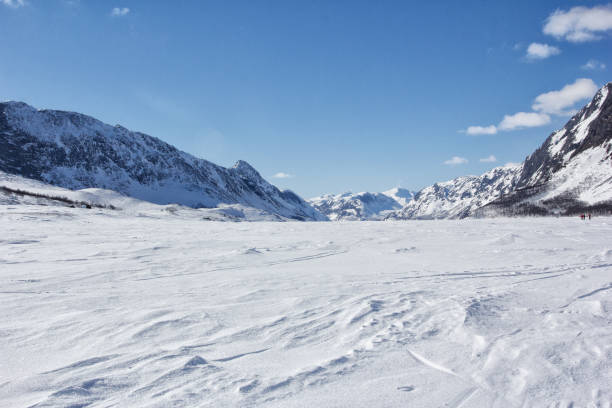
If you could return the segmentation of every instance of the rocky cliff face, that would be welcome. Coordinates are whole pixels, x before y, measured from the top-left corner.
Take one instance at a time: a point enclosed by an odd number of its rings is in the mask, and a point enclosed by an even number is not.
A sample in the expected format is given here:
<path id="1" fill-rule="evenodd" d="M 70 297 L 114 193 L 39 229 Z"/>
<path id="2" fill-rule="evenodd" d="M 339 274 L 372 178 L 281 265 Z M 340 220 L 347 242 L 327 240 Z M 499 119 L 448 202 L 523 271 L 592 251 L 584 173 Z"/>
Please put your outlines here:
<path id="1" fill-rule="evenodd" d="M 110 189 L 139 199 L 161 204 L 175 203 L 193 207 L 215 207 L 221 204 L 240 204 L 260 209 L 285 217 L 300 220 L 324 220 L 323 216 L 297 195 L 290 191 L 282 191 L 265 181 L 256 170 L 244 161 L 238 161 L 233 168 L 225 168 L 183 152 L 156 138 L 118 126 L 110 126 L 88 116 L 77 113 L 49 110 L 37 110 L 26 104 L 18 102 L 0 103 L 0 170 L 71 189 L 96 188 Z"/>

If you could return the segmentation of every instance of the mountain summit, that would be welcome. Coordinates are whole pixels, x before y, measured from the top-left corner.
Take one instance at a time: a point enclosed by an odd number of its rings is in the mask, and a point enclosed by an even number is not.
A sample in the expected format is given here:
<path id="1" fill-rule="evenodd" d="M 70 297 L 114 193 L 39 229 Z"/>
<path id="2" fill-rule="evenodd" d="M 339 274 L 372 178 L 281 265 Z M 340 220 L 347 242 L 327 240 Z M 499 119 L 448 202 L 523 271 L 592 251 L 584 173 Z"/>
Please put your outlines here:
<path id="1" fill-rule="evenodd" d="M 121 126 L 112 126 L 80 113 L 51 110 L 38 110 L 22 102 L 0 103 L 0 171 L 19 175 L 70 189 L 80 189 L 93 187 L 114 190 L 133 197 L 159 204 L 175 203 L 197 208 L 202 207 L 212 208 L 222 204 L 240 204 L 260 209 L 285 217 L 300 220 L 324 220 L 323 216 L 293 192 L 280 190 L 263 179 L 259 173 L 245 161 L 238 161 L 233 168 L 225 168 L 183 152 L 171 145 L 151 136 L 138 132 L 133 132 Z"/>

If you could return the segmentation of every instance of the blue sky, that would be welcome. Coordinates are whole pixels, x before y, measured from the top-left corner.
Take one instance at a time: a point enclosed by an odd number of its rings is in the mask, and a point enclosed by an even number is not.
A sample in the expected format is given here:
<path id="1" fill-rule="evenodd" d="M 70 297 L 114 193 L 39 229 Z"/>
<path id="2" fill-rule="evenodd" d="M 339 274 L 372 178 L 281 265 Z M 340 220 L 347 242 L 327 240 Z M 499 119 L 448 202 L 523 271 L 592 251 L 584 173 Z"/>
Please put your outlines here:
<path id="1" fill-rule="evenodd" d="M 347 191 L 380 191 L 399 186 L 415 189 L 464 174 L 477 174 L 507 162 L 520 162 L 554 130 L 564 125 L 571 110 L 586 103 L 596 88 L 612 80 L 612 8 L 607 3 L 586 1 L 468 1 L 458 2 L 291 0 L 265 1 L 182 1 L 0 0 L 0 100 L 22 100 L 37 107 L 79 111 L 107 122 L 154 135 L 190 153 L 228 167 L 244 158 L 275 184 L 306 196 Z M 279 172 L 291 177 L 274 178 Z"/>

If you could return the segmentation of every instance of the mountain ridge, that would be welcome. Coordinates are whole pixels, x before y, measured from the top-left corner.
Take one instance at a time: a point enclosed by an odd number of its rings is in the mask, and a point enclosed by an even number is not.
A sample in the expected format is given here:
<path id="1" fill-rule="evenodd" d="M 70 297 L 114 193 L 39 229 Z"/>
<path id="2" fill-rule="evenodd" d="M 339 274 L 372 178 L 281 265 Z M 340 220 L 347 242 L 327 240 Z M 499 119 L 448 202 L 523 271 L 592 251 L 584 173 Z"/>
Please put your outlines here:
<path id="1" fill-rule="evenodd" d="M 0 170 L 70 189 L 99 188 L 114 190 L 132 197 L 158 204 L 175 203 L 196 208 L 213 208 L 221 204 L 240 204 L 260 209 L 284 217 L 299 220 L 326 220 L 322 215 L 296 194 L 288 190 L 282 191 L 264 180 L 254 168 L 240 159 L 232 168 L 226 168 L 184 152 L 158 138 L 129 130 L 119 125 L 111 126 L 89 116 L 74 112 L 51 110 L 38 110 L 22 102 L 0 102 Z"/>

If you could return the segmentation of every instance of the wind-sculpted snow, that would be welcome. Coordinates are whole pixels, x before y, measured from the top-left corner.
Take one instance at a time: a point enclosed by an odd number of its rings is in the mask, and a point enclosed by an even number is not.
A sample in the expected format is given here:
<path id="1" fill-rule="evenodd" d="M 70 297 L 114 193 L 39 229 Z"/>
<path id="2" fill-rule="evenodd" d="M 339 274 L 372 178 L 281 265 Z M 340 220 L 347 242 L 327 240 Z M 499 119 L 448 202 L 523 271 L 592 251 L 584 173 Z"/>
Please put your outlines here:
<path id="1" fill-rule="evenodd" d="M 443 407 L 609 406 L 612 401 L 610 382 L 612 375 L 612 268 L 612 219 L 540 218 L 341 223 L 223 223 L 199 221 L 189 216 L 155 217 L 110 210 L 26 205 L 0 205 L 0 276 L 0 407 L 232 407 L 236 406 Z"/>
<path id="2" fill-rule="evenodd" d="M 233 168 L 225 168 L 187 154 L 156 138 L 137 132 L 132 132 L 120 126 L 110 126 L 88 116 L 76 113 L 50 110 L 36 110 L 22 102 L 0 103 L 0 170 L 73 190 L 89 188 L 98 188 L 112 190 L 138 199 L 160 204 L 179 204 L 192 207 L 217 207 L 222 204 L 237 204 L 255 208 L 283 217 L 301 220 L 321 220 L 326 219 L 292 191 L 281 191 L 263 179 L 257 171 L 244 161 L 238 161 Z"/>

